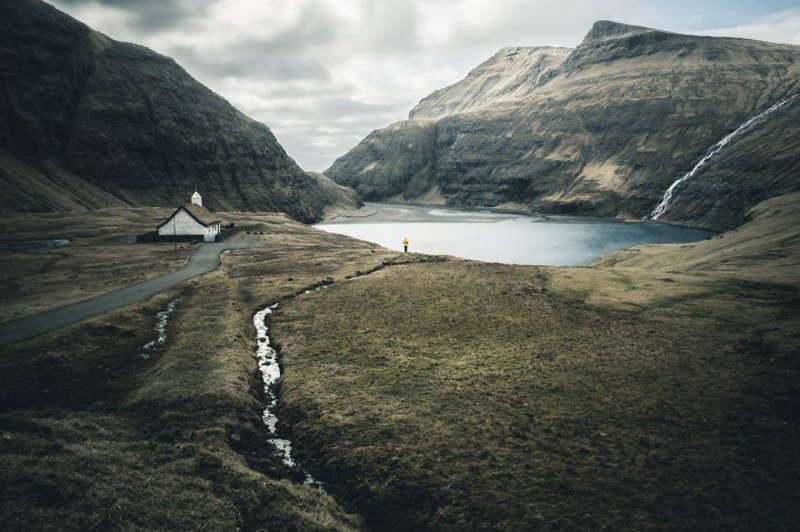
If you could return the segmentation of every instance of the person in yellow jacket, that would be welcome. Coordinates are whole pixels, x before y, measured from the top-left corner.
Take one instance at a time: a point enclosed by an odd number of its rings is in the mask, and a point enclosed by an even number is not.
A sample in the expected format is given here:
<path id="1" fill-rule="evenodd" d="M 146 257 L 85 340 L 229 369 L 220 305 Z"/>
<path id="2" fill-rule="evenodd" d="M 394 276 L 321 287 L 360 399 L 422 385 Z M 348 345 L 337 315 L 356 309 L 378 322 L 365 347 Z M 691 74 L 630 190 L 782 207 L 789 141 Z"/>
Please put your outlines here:
<path id="1" fill-rule="evenodd" d="M 408 237 L 404 237 L 403 241 L 404 253 L 407 253 L 408 249 L 409 242 Z"/>

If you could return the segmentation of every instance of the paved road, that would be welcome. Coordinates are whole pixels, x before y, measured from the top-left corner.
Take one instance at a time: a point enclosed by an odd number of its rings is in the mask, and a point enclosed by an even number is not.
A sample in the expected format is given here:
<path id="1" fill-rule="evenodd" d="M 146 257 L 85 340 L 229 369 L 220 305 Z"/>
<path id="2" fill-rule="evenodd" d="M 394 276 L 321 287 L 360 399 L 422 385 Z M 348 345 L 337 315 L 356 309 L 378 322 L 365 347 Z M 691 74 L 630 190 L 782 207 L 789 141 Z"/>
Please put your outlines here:
<path id="1" fill-rule="evenodd" d="M 50 331 L 103 313 L 146 300 L 153 296 L 188 280 L 216 269 L 220 263 L 219 255 L 225 250 L 234 249 L 266 247 L 265 242 L 245 241 L 201 244 L 198 250 L 194 253 L 185 267 L 178 271 L 153 279 L 110 292 L 106 294 L 23 318 L 0 324 L 0 345 L 8 345 L 35 337 Z"/>

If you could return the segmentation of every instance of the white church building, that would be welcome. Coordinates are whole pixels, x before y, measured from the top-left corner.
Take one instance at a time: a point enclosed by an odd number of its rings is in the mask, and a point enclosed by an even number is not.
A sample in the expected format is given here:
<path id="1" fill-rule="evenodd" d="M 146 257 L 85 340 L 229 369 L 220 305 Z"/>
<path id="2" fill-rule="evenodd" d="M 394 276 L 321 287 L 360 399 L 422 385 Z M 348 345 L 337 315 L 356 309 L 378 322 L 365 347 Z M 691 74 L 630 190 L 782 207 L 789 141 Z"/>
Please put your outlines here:
<path id="1" fill-rule="evenodd" d="M 221 231 L 221 220 L 217 220 L 202 206 L 202 198 L 196 190 L 191 198 L 191 202 L 181 206 L 166 220 L 157 228 L 158 236 L 166 238 L 173 237 L 202 237 L 205 242 L 213 242 Z"/>

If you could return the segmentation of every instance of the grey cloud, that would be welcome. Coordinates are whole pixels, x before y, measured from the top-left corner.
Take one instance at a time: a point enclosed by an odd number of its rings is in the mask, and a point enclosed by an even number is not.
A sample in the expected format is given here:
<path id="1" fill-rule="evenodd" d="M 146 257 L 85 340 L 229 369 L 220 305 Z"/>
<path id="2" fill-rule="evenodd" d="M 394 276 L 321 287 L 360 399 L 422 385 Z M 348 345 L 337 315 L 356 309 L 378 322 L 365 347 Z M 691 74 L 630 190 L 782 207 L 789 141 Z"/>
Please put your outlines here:
<path id="1" fill-rule="evenodd" d="M 472 50 L 483 49 L 487 58 L 501 48 L 511 46 L 561 46 L 574 47 L 579 43 L 595 21 L 601 18 L 615 18 L 610 14 L 602 17 L 599 13 L 611 11 L 606 7 L 601 9 L 591 5 L 579 10 L 574 8 L 563 7 L 560 11 L 547 14 L 543 13 L 540 7 L 528 5 L 524 2 L 517 0 L 508 7 L 508 13 L 514 14 L 497 21 L 497 25 L 491 25 L 478 29 L 472 28 L 467 31 L 461 30 L 455 34 L 449 46 L 458 50 Z"/>
<path id="2" fill-rule="evenodd" d="M 204 10 L 214 0 L 193 0 L 189 5 L 178 0 L 58 0 L 57 4 L 76 6 L 95 3 L 125 11 L 132 15 L 135 28 L 146 33 L 156 32 L 182 24 L 188 19 L 196 17 L 201 17 Z"/>
<path id="3" fill-rule="evenodd" d="M 318 132 L 312 128 L 294 130 L 271 126 L 272 130 L 276 135 L 289 156 L 299 163 L 303 169 L 311 171 L 322 171 L 329 167 L 335 159 L 348 151 L 337 144 L 332 146 L 315 144 L 312 140 L 321 138 Z"/>
<path id="4" fill-rule="evenodd" d="M 708 26 L 719 28 L 734 26 L 752 21 L 755 16 L 770 14 L 783 10 L 797 8 L 797 0 L 760 0 L 756 2 L 731 2 L 727 0 L 707 0 L 700 2 L 693 0 L 672 0 L 666 9 L 662 6 L 656 6 L 656 10 L 669 27 L 683 28 L 682 31 L 704 29 Z"/>
<path id="5" fill-rule="evenodd" d="M 378 127 L 383 127 L 395 121 L 397 116 L 403 116 L 407 110 L 385 105 L 377 105 L 360 102 L 344 97 L 300 101 L 269 109 L 248 109 L 249 116 L 268 124 L 290 156 L 299 162 L 304 169 L 321 171 L 329 167 L 335 159 L 341 156 L 359 143 L 365 136 Z"/>
<path id="6" fill-rule="evenodd" d="M 338 158 L 354 147 L 368 134 L 375 128 L 372 122 L 364 124 L 350 124 L 345 127 L 336 127 L 334 132 L 325 131 L 319 126 L 315 124 L 301 125 L 290 125 L 284 126 L 279 123 L 270 124 L 270 127 L 277 137 L 284 148 L 290 156 L 299 162 L 305 170 L 322 171 L 326 169 Z"/>
<path id="7" fill-rule="evenodd" d="M 289 57 L 277 58 L 274 57 L 261 60 L 258 64 L 253 64 L 253 68 L 247 71 L 247 75 L 251 75 L 254 77 L 263 77 L 273 81 L 304 80 L 326 81 L 330 77 L 326 66 L 321 62 L 312 58 L 293 58 Z"/>
<path id="8" fill-rule="evenodd" d="M 291 123 L 327 124 L 336 127 L 341 127 L 344 122 L 349 127 L 355 125 L 374 124 L 376 118 L 386 118 L 397 115 L 398 109 L 393 106 L 380 104 L 370 104 L 356 101 L 346 97 L 335 97 L 333 98 L 298 98 L 296 102 L 285 103 L 274 109 L 252 108 L 248 110 L 251 115 L 258 117 L 272 116 L 270 123 L 279 123 L 282 117 L 291 117 Z M 399 113 L 405 113 L 401 109 Z"/>
<path id="9" fill-rule="evenodd" d="M 374 52 L 383 53 L 409 54 L 419 50 L 419 13 L 415 3 L 404 0 L 369 0 L 366 6 L 365 15 L 365 25 L 361 30 L 360 34 L 353 37 L 364 41 L 368 49 L 362 51 L 366 53 Z"/>
<path id="10" fill-rule="evenodd" d="M 316 48 L 332 42 L 335 37 L 330 14 L 324 6 L 313 3 L 306 6 L 294 25 L 267 39 L 250 39 L 238 41 L 212 54 L 205 54 L 189 47 L 171 47 L 168 52 L 184 64 L 188 69 L 204 76 L 221 77 L 243 77 L 262 78 L 275 81 L 304 80 L 326 81 L 330 78 L 328 70 L 322 60 L 313 52 Z"/>
<path id="11" fill-rule="evenodd" d="M 284 98 L 291 98 L 309 100 L 315 99 L 347 97 L 352 93 L 353 89 L 349 86 L 341 84 L 314 84 L 302 83 L 302 79 L 300 83 L 290 82 L 275 84 L 263 88 L 263 92 L 266 96 L 279 99 Z"/>
<path id="12" fill-rule="evenodd" d="M 329 73 L 325 65 L 319 60 L 314 58 L 282 54 L 271 48 L 269 43 L 250 41 L 229 48 L 218 54 L 207 55 L 191 47 L 172 47 L 168 53 L 189 71 L 204 79 L 226 77 L 251 78 L 273 81 L 312 80 L 321 82 L 329 79 Z"/>
<path id="13" fill-rule="evenodd" d="M 352 117 L 364 116 L 373 117 L 377 115 L 383 115 L 390 112 L 394 112 L 394 107 L 389 105 L 381 104 L 372 104 L 356 101 L 350 98 L 327 98 L 316 101 L 314 107 L 314 111 L 319 118 L 332 119 L 343 116 Z"/>
<path id="14" fill-rule="evenodd" d="M 335 28 L 337 22 L 327 6 L 319 2 L 312 2 L 304 6 L 296 23 L 269 40 L 272 47 L 279 51 L 292 52 L 333 42 L 335 38 Z"/>

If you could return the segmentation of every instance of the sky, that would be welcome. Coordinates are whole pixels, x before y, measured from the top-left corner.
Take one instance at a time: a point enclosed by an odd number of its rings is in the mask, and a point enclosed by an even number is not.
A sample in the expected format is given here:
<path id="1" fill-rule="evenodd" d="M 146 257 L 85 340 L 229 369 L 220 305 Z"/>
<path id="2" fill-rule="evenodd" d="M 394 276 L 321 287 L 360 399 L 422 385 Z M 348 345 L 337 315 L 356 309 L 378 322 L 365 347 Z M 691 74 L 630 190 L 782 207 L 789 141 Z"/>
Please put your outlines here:
<path id="1" fill-rule="evenodd" d="M 800 45 L 800 0 L 272 0 L 49 0 L 53 5 L 113 39 L 137 43 L 175 59 L 189 73 L 247 115 L 269 126 L 290 156 L 305 170 L 323 171 L 372 131 L 406 119 L 409 110 L 432 91 L 454 83 L 505 46 L 577 46 L 596 20 L 608 20 L 683 33 L 748 38 Z"/>

